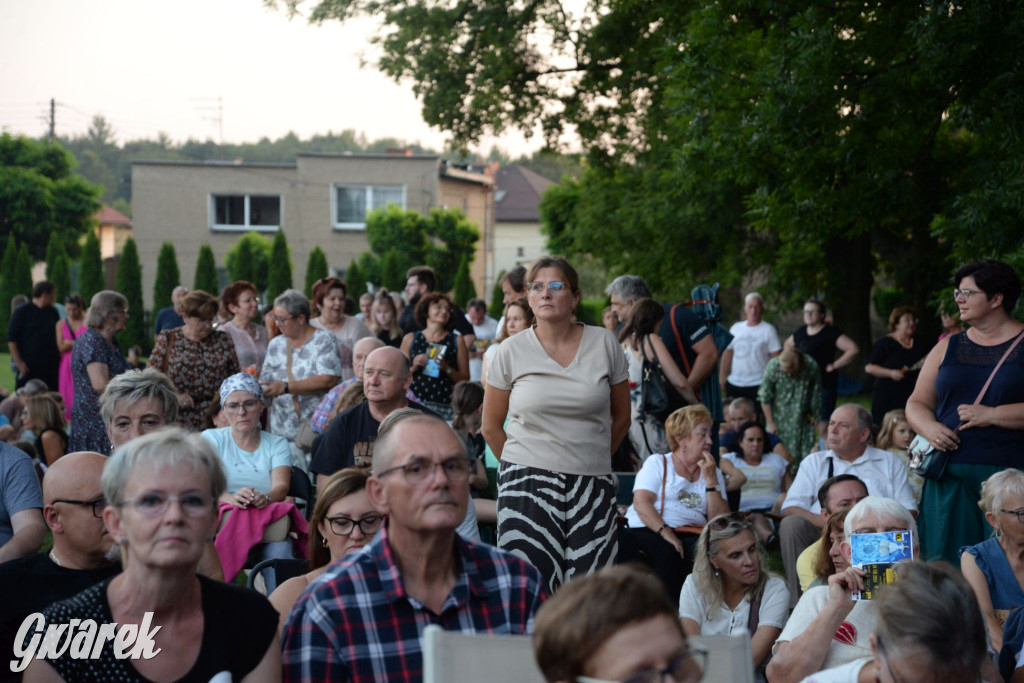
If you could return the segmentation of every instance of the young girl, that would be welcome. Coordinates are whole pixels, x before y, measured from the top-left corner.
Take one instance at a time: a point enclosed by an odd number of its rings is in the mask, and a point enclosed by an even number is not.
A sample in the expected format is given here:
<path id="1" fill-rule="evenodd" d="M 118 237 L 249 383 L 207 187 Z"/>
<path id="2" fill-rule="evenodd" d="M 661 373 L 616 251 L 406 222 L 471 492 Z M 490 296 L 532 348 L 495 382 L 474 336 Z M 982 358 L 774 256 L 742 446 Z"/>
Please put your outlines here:
<path id="1" fill-rule="evenodd" d="M 398 323 L 398 314 L 394 300 L 387 289 L 382 289 L 375 295 L 371 310 L 371 314 L 366 322 L 370 329 L 381 341 L 390 346 L 397 348 L 401 346 L 403 333 Z"/>
<path id="2" fill-rule="evenodd" d="M 450 425 L 463 442 L 470 457 L 476 461 L 470 479 L 470 494 L 480 523 L 492 525 L 496 524 L 496 502 L 490 499 L 487 476 L 483 461 L 485 443 L 479 431 L 481 425 L 484 390 L 479 382 L 461 381 L 453 387 L 452 402 L 453 418 Z"/>
<path id="3" fill-rule="evenodd" d="M 890 452 L 900 458 L 904 463 L 908 463 L 907 449 L 915 436 L 915 432 L 908 423 L 904 409 L 894 409 L 884 415 L 877 442 L 877 447 Z M 908 470 L 908 479 L 916 501 L 920 503 L 924 479 L 922 477 Z"/>

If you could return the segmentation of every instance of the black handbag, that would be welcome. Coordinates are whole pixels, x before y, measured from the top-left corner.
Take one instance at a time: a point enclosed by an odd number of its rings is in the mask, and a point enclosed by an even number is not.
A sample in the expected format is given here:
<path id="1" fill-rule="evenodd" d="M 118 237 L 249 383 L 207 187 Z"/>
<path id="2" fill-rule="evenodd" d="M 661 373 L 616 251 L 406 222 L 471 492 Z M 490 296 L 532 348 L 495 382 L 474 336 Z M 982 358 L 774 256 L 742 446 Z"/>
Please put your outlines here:
<path id="1" fill-rule="evenodd" d="M 641 344 L 641 351 L 643 355 L 641 380 L 642 378 L 640 409 L 641 415 L 653 415 L 662 423 L 677 409 L 687 405 L 686 401 L 665 377 L 656 353 L 650 359 L 647 354 L 646 344 L 649 340 L 645 337 Z"/>

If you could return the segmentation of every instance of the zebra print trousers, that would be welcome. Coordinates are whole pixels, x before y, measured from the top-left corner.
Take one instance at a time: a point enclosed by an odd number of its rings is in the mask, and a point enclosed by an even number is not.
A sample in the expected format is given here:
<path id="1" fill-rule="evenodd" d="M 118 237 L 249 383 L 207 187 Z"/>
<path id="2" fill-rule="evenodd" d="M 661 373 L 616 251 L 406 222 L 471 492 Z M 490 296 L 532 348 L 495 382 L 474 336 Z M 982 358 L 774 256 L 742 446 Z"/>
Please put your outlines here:
<path id="1" fill-rule="evenodd" d="M 613 563 L 617 553 L 616 486 L 612 475 L 594 476 L 566 474 L 506 462 L 501 463 L 499 471 L 497 508 L 498 546 L 526 560 L 539 570 L 546 580 L 552 593 L 562 584 L 577 576 L 586 575 Z"/>

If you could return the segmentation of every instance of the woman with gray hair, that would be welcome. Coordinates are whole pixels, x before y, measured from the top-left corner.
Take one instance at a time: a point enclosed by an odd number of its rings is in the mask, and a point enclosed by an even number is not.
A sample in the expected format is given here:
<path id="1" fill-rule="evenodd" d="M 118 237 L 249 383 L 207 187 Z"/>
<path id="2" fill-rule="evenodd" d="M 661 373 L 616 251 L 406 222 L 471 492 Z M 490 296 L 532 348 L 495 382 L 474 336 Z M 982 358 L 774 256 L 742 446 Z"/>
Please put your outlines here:
<path id="1" fill-rule="evenodd" d="M 80 334 L 73 348 L 71 364 L 75 396 L 72 408 L 72 432 L 70 437 L 69 452 L 86 451 L 108 453 L 111 447 L 100 414 L 99 398 L 112 378 L 128 370 L 129 366 L 116 341 L 116 334 L 123 330 L 128 317 L 128 302 L 124 296 L 114 291 L 105 290 L 97 293 L 92 298 L 86 320 L 87 329 Z"/>
<path id="2" fill-rule="evenodd" d="M 964 577 L 971 586 L 985 616 L 991 641 L 996 650 L 1001 649 L 1005 622 L 1011 611 L 1024 605 L 1024 591 L 1019 572 L 1024 571 L 1024 511 L 1024 472 L 1011 468 L 992 474 L 981 486 L 981 498 L 978 504 L 996 535 L 981 543 L 960 548 L 960 566 Z"/>
<path id="3" fill-rule="evenodd" d="M 133 439 L 166 426 L 176 424 L 179 406 L 177 389 L 167 376 L 152 367 L 141 370 L 130 370 L 111 380 L 100 399 L 100 412 L 110 442 L 115 449 Z"/>
<path id="4" fill-rule="evenodd" d="M 294 442 L 300 423 L 310 418 L 324 395 L 340 381 L 343 371 L 337 341 L 331 332 L 313 327 L 309 322 L 310 308 L 308 299 L 298 291 L 289 288 L 274 300 L 273 319 L 281 334 L 270 340 L 260 379 L 265 398 L 270 400 L 269 426 L 271 433 L 284 437 L 290 444 L 293 464 L 305 470 L 308 466 L 305 455 Z"/>
<path id="5" fill-rule="evenodd" d="M 47 624 L 68 624 L 73 619 L 138 628 L 139 634 L 149 634 L 151 658 L 118 658 L 114 640 L 106 640 L 95 659 L 73 657 L 74 648 L 65 649 L 60 657 L 32 660 L 24 681 L 57 680 L 219 680 L 226 673 L 231 681 L 280 681 L 280 650 L 277 634 L 277 614 L 264 597 L 240 587 L 213 581 L 196 574 L 204 543 L 216 528 L 216 501 L 225 488 L 225 475 L 213 448 L 201 436 L 173 428 L 145 435 L 118 449 L 105 468 L 101 480 L 105 500 L 104 521 L 109 533 L 122 548 L 124 572 L 42 612 Z"/>

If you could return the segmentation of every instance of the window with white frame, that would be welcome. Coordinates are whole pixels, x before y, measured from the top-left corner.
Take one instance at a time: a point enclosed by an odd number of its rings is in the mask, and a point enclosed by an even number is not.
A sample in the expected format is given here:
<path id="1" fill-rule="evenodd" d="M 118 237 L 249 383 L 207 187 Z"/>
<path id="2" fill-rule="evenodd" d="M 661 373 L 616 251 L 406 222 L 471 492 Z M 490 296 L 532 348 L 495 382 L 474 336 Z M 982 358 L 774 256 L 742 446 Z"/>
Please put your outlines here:
<path id="1" fill-rule="evenodd" d="M 276 232 L 280 228 L 282 198 L 278 195 L 234 194 L 210 194 L 210 223 L 212 229 L 227 231 L 247 231 Z"/>
<path id="2" fill-rule="evenodd" d="M 406 187 L 401 185 L 365 185 L 335 184 L 333 195 L 333 208 L 334 228 L 339 229 L 365 229 L 366 215 L 369 210 L 384 208 L 391 202 L 404 209 L 406 208 Z"/>

